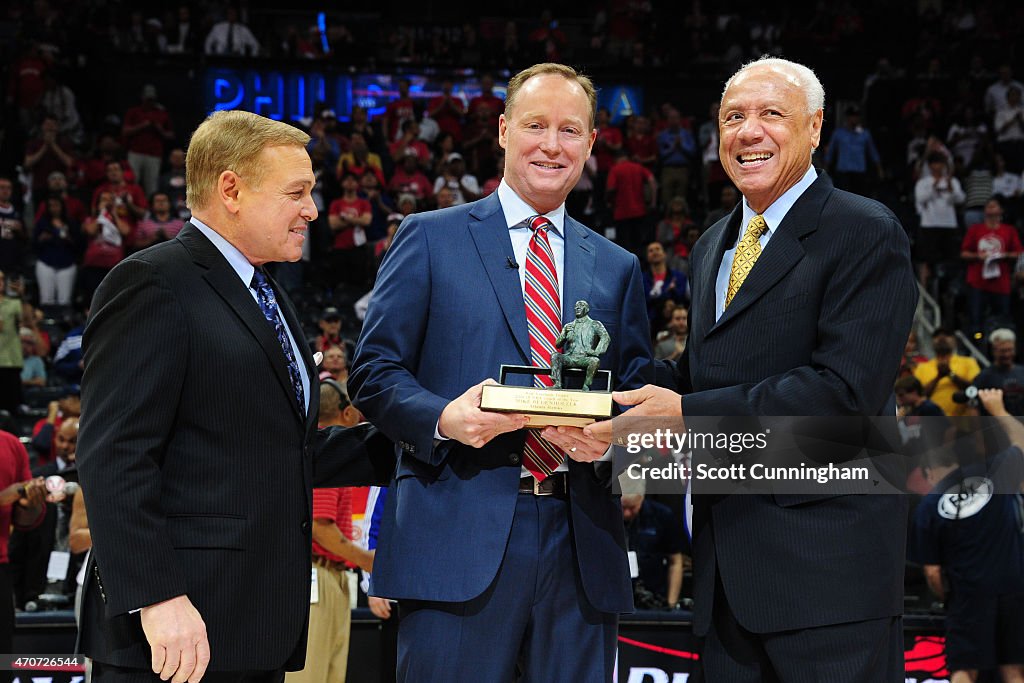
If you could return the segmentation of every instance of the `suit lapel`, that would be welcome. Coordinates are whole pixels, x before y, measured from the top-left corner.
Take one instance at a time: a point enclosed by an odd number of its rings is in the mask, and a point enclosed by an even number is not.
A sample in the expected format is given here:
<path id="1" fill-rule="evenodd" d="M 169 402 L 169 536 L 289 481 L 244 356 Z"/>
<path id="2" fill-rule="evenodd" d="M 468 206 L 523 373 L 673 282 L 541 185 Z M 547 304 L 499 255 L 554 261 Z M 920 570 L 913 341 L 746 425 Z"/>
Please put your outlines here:
<path id="1" fill-rule="evenodd" d="M 699 283 L 702 288 L 700 315 L 700 320 L 704 321 L 702 325 L 704 335 L 708 334 L 715 326 L 715 320 L 717 297 L 716 287 L 719 270 L 726 249 L 730 246 L 738 232 L 738 227 L 742 214 L 741 208 L 738 204 L 734 211 L 710 230 L 708 235 L 710 242 L 700 262 L 701 269 Z"/>
<path id="2" fill-rule="evenodd" d="M 518 270 L 508 266 L 508 258 L 514 256 L 508 228 L 496 192 L 476 204 L 470 214 L 470 233 L 490 282 L 524 363 L 530 363 L 530 349 L 524 299 Z"/>
<path id="3" fill-rule="evenodd" d="M 735 318 L 752 305 L 785 276 L 804 256 L 805 252 L 800 242 L 804 236 L 816 230 L 824 202 L 833 189 L 832 183 L 823 171 L 818 179 L 799 197 L 776 230 L 771 239 L 732 301 L 721 317 L 711 329 L 709 334 Z M 735 213 L 739 213 L 741 207 L 737 206 Z M 717 262 L 721 263 L 720 256 Z"/>
<path id="4" fill-rule="evenodd" d="M 205 268 L 204 278 L 212 288 L 228 305 L 258 342 L 269 360 L 282 388 L 287 394 L 297 417 L 303 419 L 296 404 L 285 358 L 277 338 L 258 305 L 241 281 L 237 273 L 212 243 L 193 225 L 187 224 L 176 238 L 181 241 L 192 256 L 194 261 Z"/>
<path id="5" fill-rule="evenodd" d="M 564 242 L 564 256 L 562 294 L 562 323 L 574 320 L 575 316 L 574 306 L 576 301 L 581 300 L 590 301 L 596 257 L 595 249 L 588 239 L 587 229 L 566 214 L 563 230 Z"/>

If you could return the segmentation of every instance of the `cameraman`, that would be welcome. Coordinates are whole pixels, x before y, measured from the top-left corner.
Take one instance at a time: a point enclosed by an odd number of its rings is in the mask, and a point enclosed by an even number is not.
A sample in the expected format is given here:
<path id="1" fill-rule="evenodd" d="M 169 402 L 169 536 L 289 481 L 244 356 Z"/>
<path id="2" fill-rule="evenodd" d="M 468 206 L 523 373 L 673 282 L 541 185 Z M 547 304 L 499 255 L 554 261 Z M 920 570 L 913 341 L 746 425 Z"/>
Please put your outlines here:
<path id="1" fill-rule="evenodd" d="M 1016 349 L 1016 336 L 1012 330 L 1005 328 L 998 328 L 989 335 L 993 364 L 979 373 L 972 384 L 979 389 L 1002 389 L 1006 411 L 1011 415 L 1019 417 L 1024 416 L 1024 366 L 1015 363 Z"/>
<path id="2" fill-rule="evenodd" d="M 955 455 L 946 448 L 926 453 L 925 474 L 933 488 L 917 507 L 909 557 L 922 565 L 930 589 L 946 604 L 946 655 L 952 683 L 967 683 L 977 680 L 979 671 L 999 668 L 1004 682 L 1024 682 L 1024 513 L 1020 490 L 1024 479 L 1024 425 L 1009 416 L 1003 403 L 1003 392 L 998 389 L 982 389 L 977 396 L 988 412 L 997 419 L 1013 446 L 985 460 L 958 467 Z"/>

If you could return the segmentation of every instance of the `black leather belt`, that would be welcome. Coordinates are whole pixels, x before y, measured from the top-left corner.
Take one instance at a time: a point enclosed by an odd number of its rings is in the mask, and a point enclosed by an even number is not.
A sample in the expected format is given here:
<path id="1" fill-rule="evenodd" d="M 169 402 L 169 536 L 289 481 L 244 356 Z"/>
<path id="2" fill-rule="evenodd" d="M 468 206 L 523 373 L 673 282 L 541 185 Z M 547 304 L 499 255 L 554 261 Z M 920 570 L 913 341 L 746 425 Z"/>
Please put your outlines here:
<path id="1" fill-rule="evenodd" d="M 542 482 L 538 482 L 533 476 L 524 477 L 520 478 L 519 493 L 532 494 L 538 496 L 552 496 L 560 498 L 568 498 L 568 474 L 565 472 L 556 472 L 546 478 Z"/>

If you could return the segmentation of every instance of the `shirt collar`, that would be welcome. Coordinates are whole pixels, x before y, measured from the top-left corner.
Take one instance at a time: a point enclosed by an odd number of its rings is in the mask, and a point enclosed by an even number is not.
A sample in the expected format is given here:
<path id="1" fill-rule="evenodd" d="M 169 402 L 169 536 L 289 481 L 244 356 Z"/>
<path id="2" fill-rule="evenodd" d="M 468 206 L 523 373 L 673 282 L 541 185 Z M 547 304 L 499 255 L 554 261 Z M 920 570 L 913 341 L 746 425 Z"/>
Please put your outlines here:
<path id="1" fill-rule="evenodd" d="M 498 197 L 509 229 L 520 226 L 527 219 L 537 215 L 536 211 L 528 204 L 502 179 L 497 190 Z M 558 207 L 544 215 L 554 227 L 556 233 L 561 236 L 563 232 L 565 215 L 565 206 L 564 202 Z"/>
<path id="2" fill-rule="evenodd" d="M 761 214 L 767 225 L 769 235 L 773 235 L 789 211 L 806 189 L 810 187 L 817 178 L 817 172 L 812 164 L 801 179 L 778 198 Z M 742 217 L 741 230 L 745 230 L 750 221 L 756 214 L 744 197 L 742 205 Z"/>
<path id="3" fill-rule="evenodd" d="M 255 271 L 254 267 L 239 250 L 215 230 L 193 216 L 189 221 L 194 225 L 207 237 L 224 257 L 242 280 L 247 289 L 251 287 L 252 279 Z"/>

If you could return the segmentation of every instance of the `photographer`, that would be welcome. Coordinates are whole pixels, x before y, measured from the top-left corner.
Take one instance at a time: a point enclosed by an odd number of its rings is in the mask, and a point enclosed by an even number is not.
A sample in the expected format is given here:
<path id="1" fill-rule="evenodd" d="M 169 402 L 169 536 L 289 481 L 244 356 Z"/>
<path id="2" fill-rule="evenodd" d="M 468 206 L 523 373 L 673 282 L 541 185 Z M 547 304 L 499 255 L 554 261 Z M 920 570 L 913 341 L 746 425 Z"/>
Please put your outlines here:
<path id="1" fill-rule="evenodd" d="M 1021 531 L 1021 486 L 1024 481 L 1024 425 L 1009 415 L 1003 403 L 1003 392 L 998 389 L 981 389 L 977 396 L 987 411 L 998 420 L 1013 446 L 985 460 L 958 467 L 954 454 L 947 449 L 934 450 L 926 455 L 925 474 L 933 488 L 918 506 L 909 551 L 910 558 L 923 565 L 929 587 L 946 606 L 946 658 L 954 683 L 977 680 L 979 671 L 999 667 L 1004 681 L 1024 681 L 1024 535 Z"/>
<path id="2" fill-rule="evenodd" d="M 978 389 L 1003 389 L 1005 407 L 1009 414 L 1018 417 L 1024 416 L 1024 366 L 1015 363 L 1016 351 L 1016 335 L 1011 329 L 1001 328 L 992 332 L 989 336 L 993 364 L 979 373 L 972 384 Z"/>
<path id="3" fill-rule="evenodd" d="M 925 395 L 940 407 L 949 416 L 958 417 L 966 414 L 966 406 L 955 403 L 953 399 L 954 394 L 963 391 L 969 386 L 980 371 L 977 361 L 970 357 L 957 354 L 955 336 L 946 328 L 937 328 L 932 335 L 932 343 L 936 358 L 917 365 L 912 374 L 921 382 Z"/>

